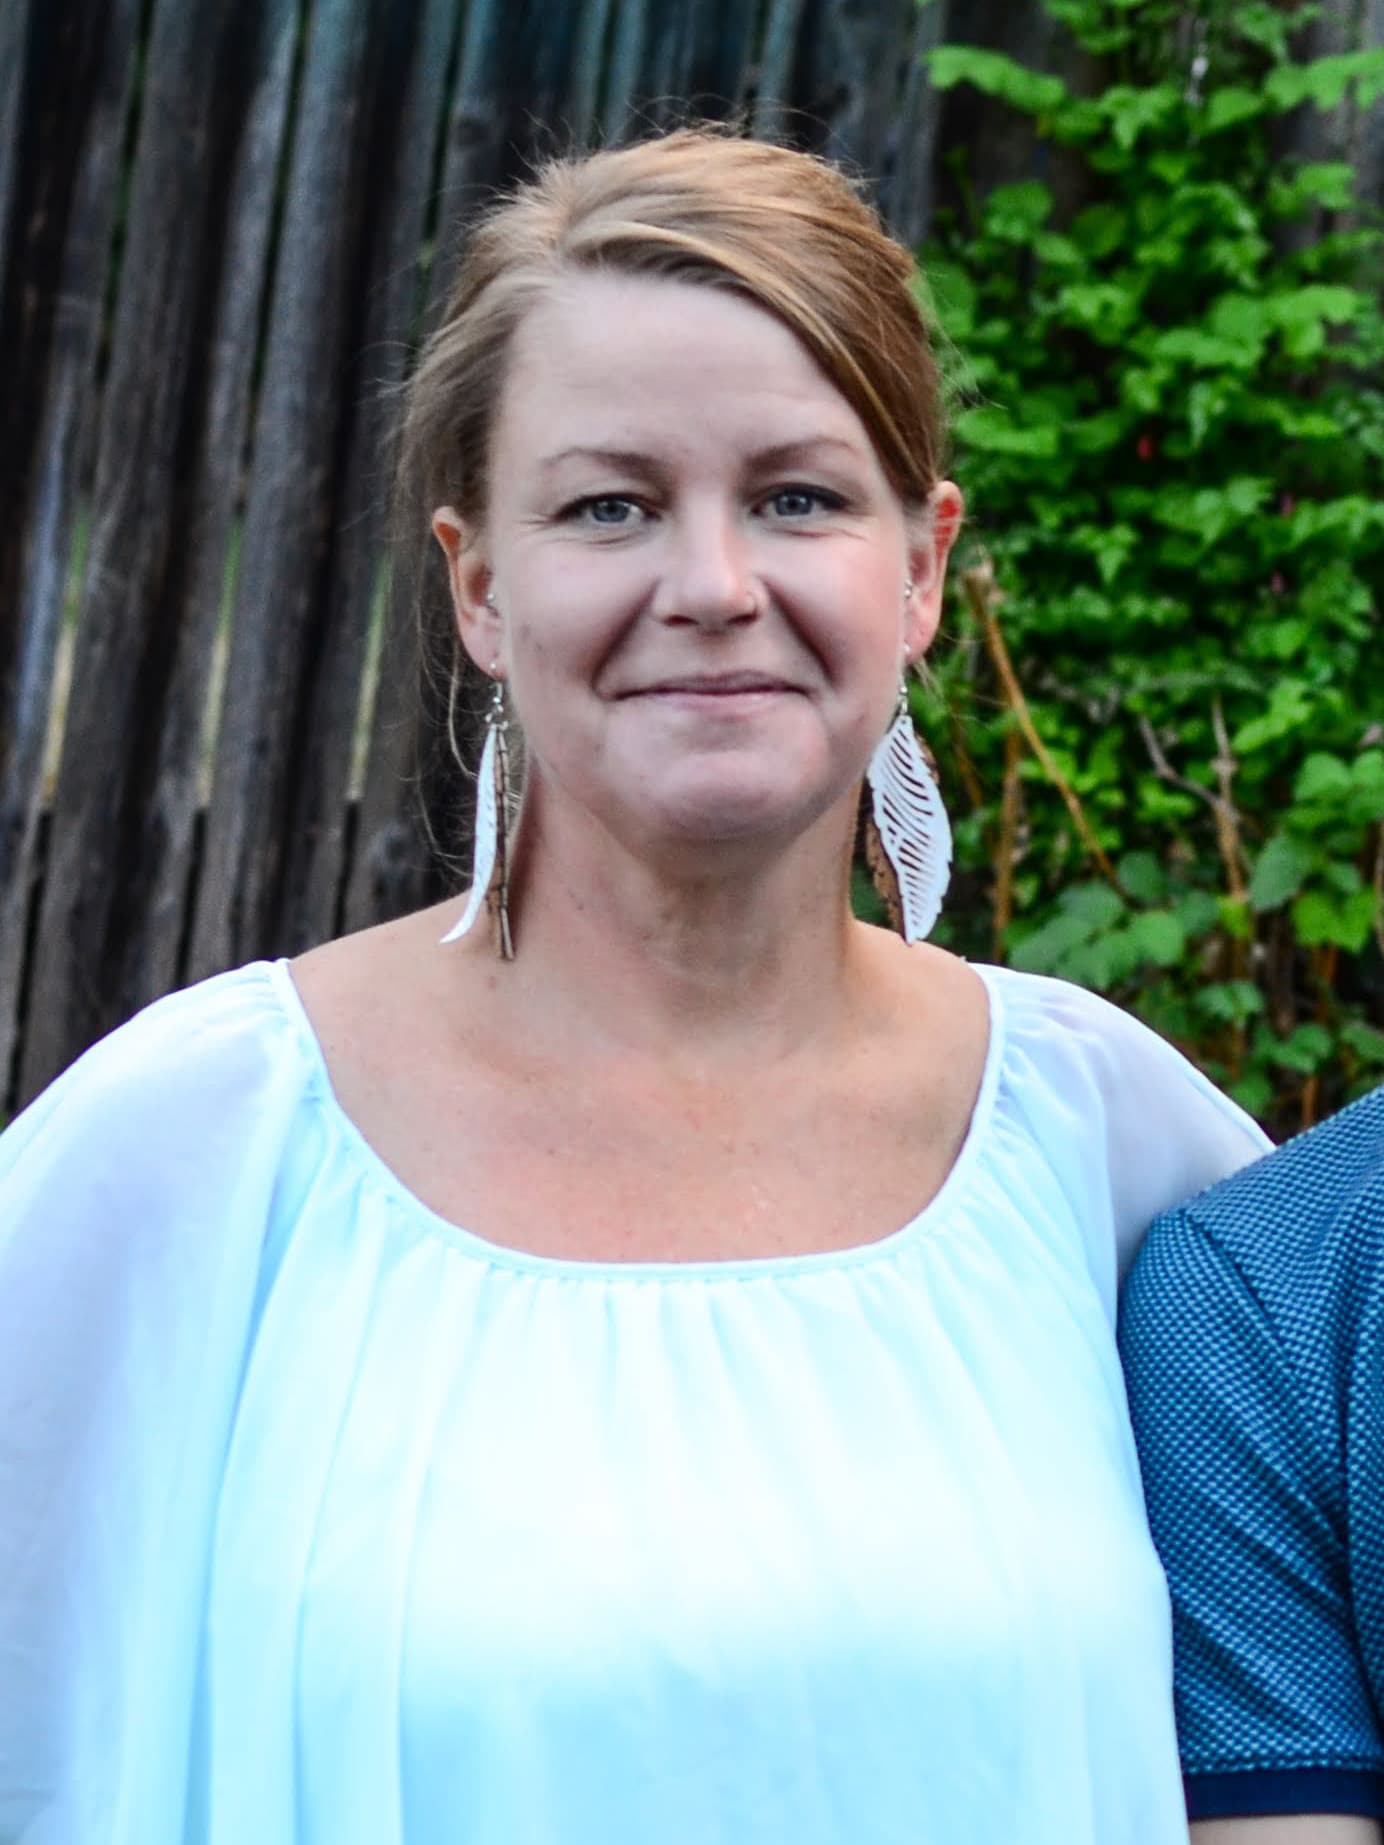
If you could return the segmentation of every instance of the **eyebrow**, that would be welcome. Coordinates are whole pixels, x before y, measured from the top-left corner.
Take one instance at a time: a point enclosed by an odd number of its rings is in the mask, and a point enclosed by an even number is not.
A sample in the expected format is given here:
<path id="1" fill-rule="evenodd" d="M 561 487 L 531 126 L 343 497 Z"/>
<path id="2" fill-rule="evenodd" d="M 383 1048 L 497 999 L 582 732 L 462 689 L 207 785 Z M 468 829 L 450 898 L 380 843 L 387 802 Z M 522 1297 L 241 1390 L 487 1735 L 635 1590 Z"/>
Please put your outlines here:
<path id="1" fill-rule="evenodd" d="M 570 460 L 592 461 L 615 470 L 657 476 L 666 471 L 663 464 L 655 457 L 641 450 L 587 445 L 573 445 L 544 458 L 539 464 L 541 471 L 549 473 Z M 822 434 L 777 444 L 755 451 L 749 458 L 749 466 L 756 471 L 803 461 L 824 449 L 836 450 L 853 460 L 860 461 L 859 446 L 843 438 Z"/>

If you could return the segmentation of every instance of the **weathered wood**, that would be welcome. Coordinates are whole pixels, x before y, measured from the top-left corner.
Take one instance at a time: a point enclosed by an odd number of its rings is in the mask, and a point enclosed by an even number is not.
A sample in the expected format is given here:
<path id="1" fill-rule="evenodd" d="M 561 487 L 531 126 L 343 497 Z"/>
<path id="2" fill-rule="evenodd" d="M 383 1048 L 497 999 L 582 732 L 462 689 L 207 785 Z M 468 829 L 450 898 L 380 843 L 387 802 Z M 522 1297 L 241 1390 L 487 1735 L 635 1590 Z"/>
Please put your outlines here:
<path id="1" fill-rule="evenodd" d="M 422 784 L 439 803 L 456 787 L 457 773 L 438 751 L 420 687 L 419 627 L 445 620 L 445 587 L 437 561 L 428 555 L 425 531 L 401 540 L 391 559 L 391 580 L 370 730 L 366 775 L 356 814 L 356 838 L 344 901 L 343 925 L 353 929 L 412 908 L 437 893 L 441 875 L 424 835 Z M 519 156 L 507 138 L 513 73 L 503 0 L 470 0 L 445 129 L 442 176 L 430 229 L 433 253 L 425 285 L 424 326 L 430 330 L 440 313 L 471 219 L 497 186 L 512 174 Z"/>
<path id="2" fill-rule="evenodd" d="M 14 615 L 0 630 L 0 1092 L 11 1091 L 26 984 L 23 960 L 38 838 L 43 752 L 84 450 L 90 437 L 101 311 L 120 181 L 120 157 L 133 72 L 138 0 L 113 0 L 109 6 L 56 17 L 38 6 L 30 17 L 24 128 L 12 196 L 12 233 L 0 330 L 0 374 L 6 379 L 7 428 L 0 452 L 0 606 Z"/>
<path id="3" fill-rule="evenodd" d="M 695 17 L 705 0 L 664 0 L 655 21 L 648 48 L 645 84 L 651 120 L 664 128 L 680 124 L 689 117 L 688 99 L 692 81 Z"/>
<path id="4" fill-rule="evenodd" d="M 638 138 L 648 127 L 638 114 L 646 62 L 646 49 L 650 35 L 652 0 L 620 0 L 611 52 L 604 107 L 605 139 L 613 144 Z"/>
<path id="5" fill-rule="evenodd" d="M 819 71 L 833 73 L 837 87 L 824 149 L 828 156 L 871 178 L 881 174 L 907 76 L 916 18 L 916 0 L 833 0 L 812 47 Z"/>
<path id="6" fill-rule="evenodd" d="M 197 977 L 282 946 L 276 929 L 289 844 L 284 825 L 291 787 L 314 743 L 304 730 L 309 677 L 320 664 L 327 631 L 322 594 L 337 493 L 344 367 L 358 327 L 363 182 L 369 151 L 367 108 L 375 9 L 363 0 L 318 0 L 312 11 L 293 136 L 236 589 L 226 692 L 193 926 L 188 974 Z"/>
<path id="7" fill-rule="evenodd" d="M 694 53 L 688 94 L 703 113 L 716 120 L 741 112 L 756 76 L 754 51 L 759 42 L 760 6 L 745 4 L 745 0 L 701 0 L 694 11 Z"/>
<path id="8" fill-rule="evenodd" d="M 357 350 L 342 385 L 351 407 L 333 549 L 323 597 L 323 639 L 309 691 L 305 730 L 313 746 L 303 754 L 293 786 L 288 832 L 296 847 L 289 861 L 277 936 L 287 953 L 338 933 L 344 918 L 349 780 L 359 724 L 370 716 L 361 709 L 362 676 L 387 532 L 393 429 L 399 407 L 398 394 L 422 297 L 421 263 L 437 147 L 444 120 L 445 84 L 457 22 L 454 0 L 422 0 L 415 11 L 396 6 L 389 18 L 388 58 L 376 57 L 374 106 L 380 134 L 369 167 L 379 182 L 367 200 L 370 241 L 363 284 L 365 311 Z M 368 865 L 378 853 L 377 816 L 362 810 L 356 814 L 355 849 Z M 391 913 L 378 892 L 361 922 Z M 395 818 L 404 788 L 396 788 L 386 826 Z M 421 838 L 412 847 L 417 870 L 423 872 Z"/>
<path id="9" fill-rule="evenodd" d="M 245 420 L 276 161 L 296 23 L 291 0 L 248 9 L 241 0 L 206 0 L 200 13 L 167 0 L 155 12 L 145 63 L 144 94 L 92 505 L 92 529 L 61 772 L 57 789 L 33 973 L 35 1025 L 26 1040 L 22 1083 L 30 1091 L 61 1067 L 76 1047 L 176 983 L 187 898 L 207 690 Z M 260 133 L 243 133 L 258 103 Z"/>
<path id="10" fill-rule="evenodd" d="M 612 14 L 613 0 L 584 0 L 573 51 L 572 76 L 568 115 L 574 144 L 578 146 L 590 145 L 598 120 L 602 80 L 607 62 L 607 42 Z"/>
<path id="11" fill-rule="evenodd" d="M 931 0 L 930 4 L 918 7 L 907 62 L 896 127 L 886 150 L 880 186 L 880 204 L 895 231 L 909 246 L 917 247 L 927 236 L 932 214 L 935 147 L 941 112 L 941 96 L 929 83 L 927 55 L 946 39 L 949 0 Z"/>
<path id="12" fill-rule="evenodd" d="M 0 301 L 4 297 L 13 203 L 18 177 L 20 133 L 28 52 L 31 0 L 11 0 L 0 11 Z"/>
<path id="13" fill-rule="evenodd" d="M 469 0 L 456 85 L 449 117 L 429 297 L 434 312 L 450 284 L 467 224 L 517 164 L 506 138 L 512 110 L 510 48 L 506 30 L 506 0 Z"/>
<path id="14" fill-rule="evenodd" d="M 752 131 L 757 138 L 772 140 L 783 138 L 788 131 L 793 77 L 800 50 L 800 37 L 806 0 L 770 0 L 758 70 L 757 91 L 752 120 Z"/>

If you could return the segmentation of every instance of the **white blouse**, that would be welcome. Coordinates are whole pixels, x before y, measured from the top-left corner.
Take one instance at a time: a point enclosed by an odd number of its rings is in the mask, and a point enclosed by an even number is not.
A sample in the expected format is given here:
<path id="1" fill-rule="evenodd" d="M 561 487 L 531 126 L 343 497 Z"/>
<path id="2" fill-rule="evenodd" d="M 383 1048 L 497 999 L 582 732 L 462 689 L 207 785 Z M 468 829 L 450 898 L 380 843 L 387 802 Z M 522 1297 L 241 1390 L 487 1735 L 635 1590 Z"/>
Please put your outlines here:
<path id="1" fill-rule="evenodd" d="M 1112 1332 L 1117 1274 L 1153 1215 L 1265 1149 L 1261 1132 L 1162 1040 L 1100 999 L 1056 981 L 985 968 L 992 1038 L 964 1151 L 937 1196 L 901 1230 L 865 1245 L 795 1257 L 680 1264 L 582 1263 L 494 1246 L 426 1209 L 380 1161 L 339 1107 L 286 966 L 258 963 L 164 999 L 88 1053 L 0 1137 L 0 1841 L 40 1845 L 1061 1845 L 1168 1845 L 1186 1839 L 1172 1723 L 1168 1607 L 1148 1535 Z"/>

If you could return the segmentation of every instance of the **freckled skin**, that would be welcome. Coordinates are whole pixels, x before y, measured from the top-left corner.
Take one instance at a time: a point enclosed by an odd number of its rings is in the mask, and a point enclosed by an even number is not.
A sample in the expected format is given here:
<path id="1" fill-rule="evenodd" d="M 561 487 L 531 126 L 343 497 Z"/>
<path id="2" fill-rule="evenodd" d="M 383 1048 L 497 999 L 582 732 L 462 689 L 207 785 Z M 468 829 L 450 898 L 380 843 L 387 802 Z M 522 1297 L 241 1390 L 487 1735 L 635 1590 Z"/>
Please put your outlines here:
<path id="1" fill-rule="evenodd" d="M 860 776 L 893 711 L 903 659 L 922 652 L 934 632 L 961 496 L 942 482 L 926 509 L 899 504 L 859 417 L 783 325 L 747 301 L 705 286 L 606 275 L 578 277 L 529 315 L 511 352 L 490 459 L 491 500 L 474 529 L 447 506 L 436 510 L 462 640 L 480 667 L 506 677 L 526 734 L 529 774 L 513 869 L 516 958 L 497 965 L 486 930 L 441 948 L 456 902 L 317 950 L 294 967 L 344 1108 L 403 1182 L 443 1217 L 518 1248 L 584 1260 L 676 1261 L 831 1250 L 898 1228 L 940 1187 L 961 1146 L 982 1077 L 989 1024 L 984 984 L 956 958 L 853 920 L 846 883 Z"/>

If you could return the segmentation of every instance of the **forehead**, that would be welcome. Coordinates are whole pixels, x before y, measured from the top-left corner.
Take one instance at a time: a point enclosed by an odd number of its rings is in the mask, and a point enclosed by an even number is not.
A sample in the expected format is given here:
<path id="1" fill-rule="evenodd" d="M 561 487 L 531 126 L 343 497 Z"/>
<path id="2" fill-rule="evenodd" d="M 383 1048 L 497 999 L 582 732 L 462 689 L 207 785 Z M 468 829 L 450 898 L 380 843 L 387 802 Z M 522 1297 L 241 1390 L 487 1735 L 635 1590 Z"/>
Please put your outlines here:
<path id="1" fill-rule="evenodd" d="M 576 440 L 594 447 L 666 449 L 709 441 L 721 447 L 801 443 L 822 439 L 849 443 L 866 461 L 874 461 L 873 443 L 855 411 L 788 326 L 744 296 L 698 282 L 594 273 L 566 276 L 523 318 L 511 351 L 496 434 L 496 459 L 535 460 Z"/>

